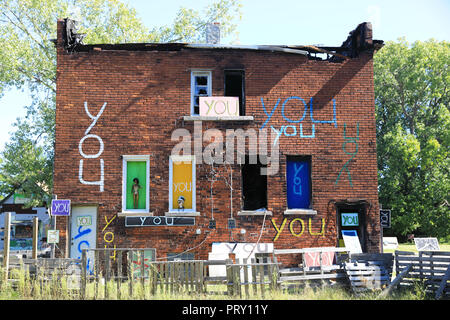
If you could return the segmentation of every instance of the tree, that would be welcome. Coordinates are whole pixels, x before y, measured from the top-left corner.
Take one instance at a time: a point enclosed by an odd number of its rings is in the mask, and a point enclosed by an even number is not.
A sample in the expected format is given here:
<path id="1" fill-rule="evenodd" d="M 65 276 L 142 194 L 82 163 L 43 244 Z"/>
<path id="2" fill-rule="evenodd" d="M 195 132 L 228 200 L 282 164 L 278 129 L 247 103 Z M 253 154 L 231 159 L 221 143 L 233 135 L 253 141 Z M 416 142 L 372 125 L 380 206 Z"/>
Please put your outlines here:
<path id="1" fill-rule="evenodd" d="M 424 42 L 417 41 L 411 45 L 401 38 L 398 42 L 389 42 L 375 55 L 374 62 L 375 91 L 379 185 L 379 198 L 383 208 L 392 208 L 392 233 L 404 236 L 408 233 L 444 238 L 450 236 L 450 179 L 449 174 L 450 162 L 449 157 L 450 135 L 450 43 L 431 40 Z"/>
<path id="2" fill-rule="evenodd" d="M 23 88 L 27 87 L 31 93 L 33 103 L 27 107 L 27 116 L 15 123 L 16 130 L 5 147 L 0 159 L 0 193 L 4 195 L 20 185 L 25 194 L 33 199 L 31 204 L 35 205 L 52 195 L 52 182 L 55 108 L 56 50 L 51 40 L 56 38 L 56 19 L 69 17 L 80 22 L 79 32 L 85 34 L 84 43 L 168 42 L 172 41 L 183 42 L 203 41 L 206 24 L 212 22 L 220 22 L 222 36 L 226 36 L 236 31 L 236 23 L 241 17 L 241 6 L 238 0 L 216 0 L 201 12 L 181 7 L 171 26 L 155 27 L 150 30 L 144 25 L 134 9 L 118 0 L 0 0 L 0 98 L 9 87 Z"/>

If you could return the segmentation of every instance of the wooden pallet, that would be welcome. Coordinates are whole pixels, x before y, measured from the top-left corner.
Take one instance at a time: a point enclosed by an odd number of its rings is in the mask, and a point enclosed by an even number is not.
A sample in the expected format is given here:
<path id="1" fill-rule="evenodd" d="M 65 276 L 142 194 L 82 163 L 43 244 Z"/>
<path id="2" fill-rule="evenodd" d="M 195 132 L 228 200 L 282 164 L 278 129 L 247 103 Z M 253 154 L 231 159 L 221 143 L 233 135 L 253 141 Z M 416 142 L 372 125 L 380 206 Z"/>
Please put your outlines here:
<path id="1" fill-rule="evenodd" d="M 388 270 L 387 270 L 382 262 L 378 263 L 374 261 L 369 262 L 351 262 L 345 263 L 345 267 L 346 273 L 350 281 L 352 288 L 355 293 L 360 293 L 369 290 L 382 289 L 390 284 L 390 275 Z"/>

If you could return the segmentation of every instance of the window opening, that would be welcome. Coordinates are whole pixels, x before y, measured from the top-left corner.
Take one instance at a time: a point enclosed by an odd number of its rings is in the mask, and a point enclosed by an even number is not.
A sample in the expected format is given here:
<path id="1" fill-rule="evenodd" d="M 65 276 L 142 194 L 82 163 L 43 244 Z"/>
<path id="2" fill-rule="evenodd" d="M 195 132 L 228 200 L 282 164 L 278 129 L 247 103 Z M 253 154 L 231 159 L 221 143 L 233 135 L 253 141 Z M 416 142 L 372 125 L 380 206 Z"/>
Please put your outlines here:
<path id="1" fill-rule="evenodd" d="M 288 156 L 286 160 L 286 173 L 287 195 L 287 201 L 288 209 L 310 209 L 312 204 L 311 172 L 311 156 Z"/>
<path id="2" fill-rule="evenodd" d="M 259 210 L 263 211 L 267 210 L 267 176 L 262 174 L 261 173 L 261 168 L 265 167 L 259 161 L 255 164 L 250 164 L 248 155 L 246 157 L 245 163 L 242 167 L 242 182 L 243 206 L 243 210 Z"/>
<path id="3" fill-rule="evenodd" d="M 200 97 L 207 96 L 211 96 L 211 71 L 193 71 L 191 75 L 191 115 L 199 115 L 199 109 Z"/>
<path id="4" fill-rule="evenodd" d="M 245 79 L 243 70 L 225 70 L 224 75 L 225 84 L 225 88 L 224 92 L 225 96 L 234 97 L 239 97 L 239 115 L 245 115 Z"/>

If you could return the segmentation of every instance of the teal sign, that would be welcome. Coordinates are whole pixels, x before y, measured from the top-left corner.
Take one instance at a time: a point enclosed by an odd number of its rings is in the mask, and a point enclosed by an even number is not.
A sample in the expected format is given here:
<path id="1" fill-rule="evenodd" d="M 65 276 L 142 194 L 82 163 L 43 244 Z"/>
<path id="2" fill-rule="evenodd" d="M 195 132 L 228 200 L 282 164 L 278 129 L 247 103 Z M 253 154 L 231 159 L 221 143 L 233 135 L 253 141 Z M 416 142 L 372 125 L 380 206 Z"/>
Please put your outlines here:
<path id="1" fill-rule="evenodd" d="M 344 226 L 359 226 L 359 224 L 358 213 L 342 213 L 341 216 L 341 225 Z"/>

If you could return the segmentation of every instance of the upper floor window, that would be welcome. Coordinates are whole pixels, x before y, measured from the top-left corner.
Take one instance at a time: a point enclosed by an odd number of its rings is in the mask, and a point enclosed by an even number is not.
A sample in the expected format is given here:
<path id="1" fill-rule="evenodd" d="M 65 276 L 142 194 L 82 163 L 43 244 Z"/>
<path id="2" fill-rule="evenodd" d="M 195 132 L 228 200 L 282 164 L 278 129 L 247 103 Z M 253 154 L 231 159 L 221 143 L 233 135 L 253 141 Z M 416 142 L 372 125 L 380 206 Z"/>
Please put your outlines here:
<path id="1" fill-rule="evenodd" d="M 239 97 L 239 115 L 241 116 L 245 115 L 245 78 L 243 70 L 224 70 L 224 95 L 227 97 Z"/>
<path id="2" fill-rule="evenodd" d="M 201 70 L 193 70 L 191 73 L 191 115 L 199 115 L 199 111 L 200 97 L 205 96 L 211 96 L 212 87 L 211 84 L 211 71 Z"/>

